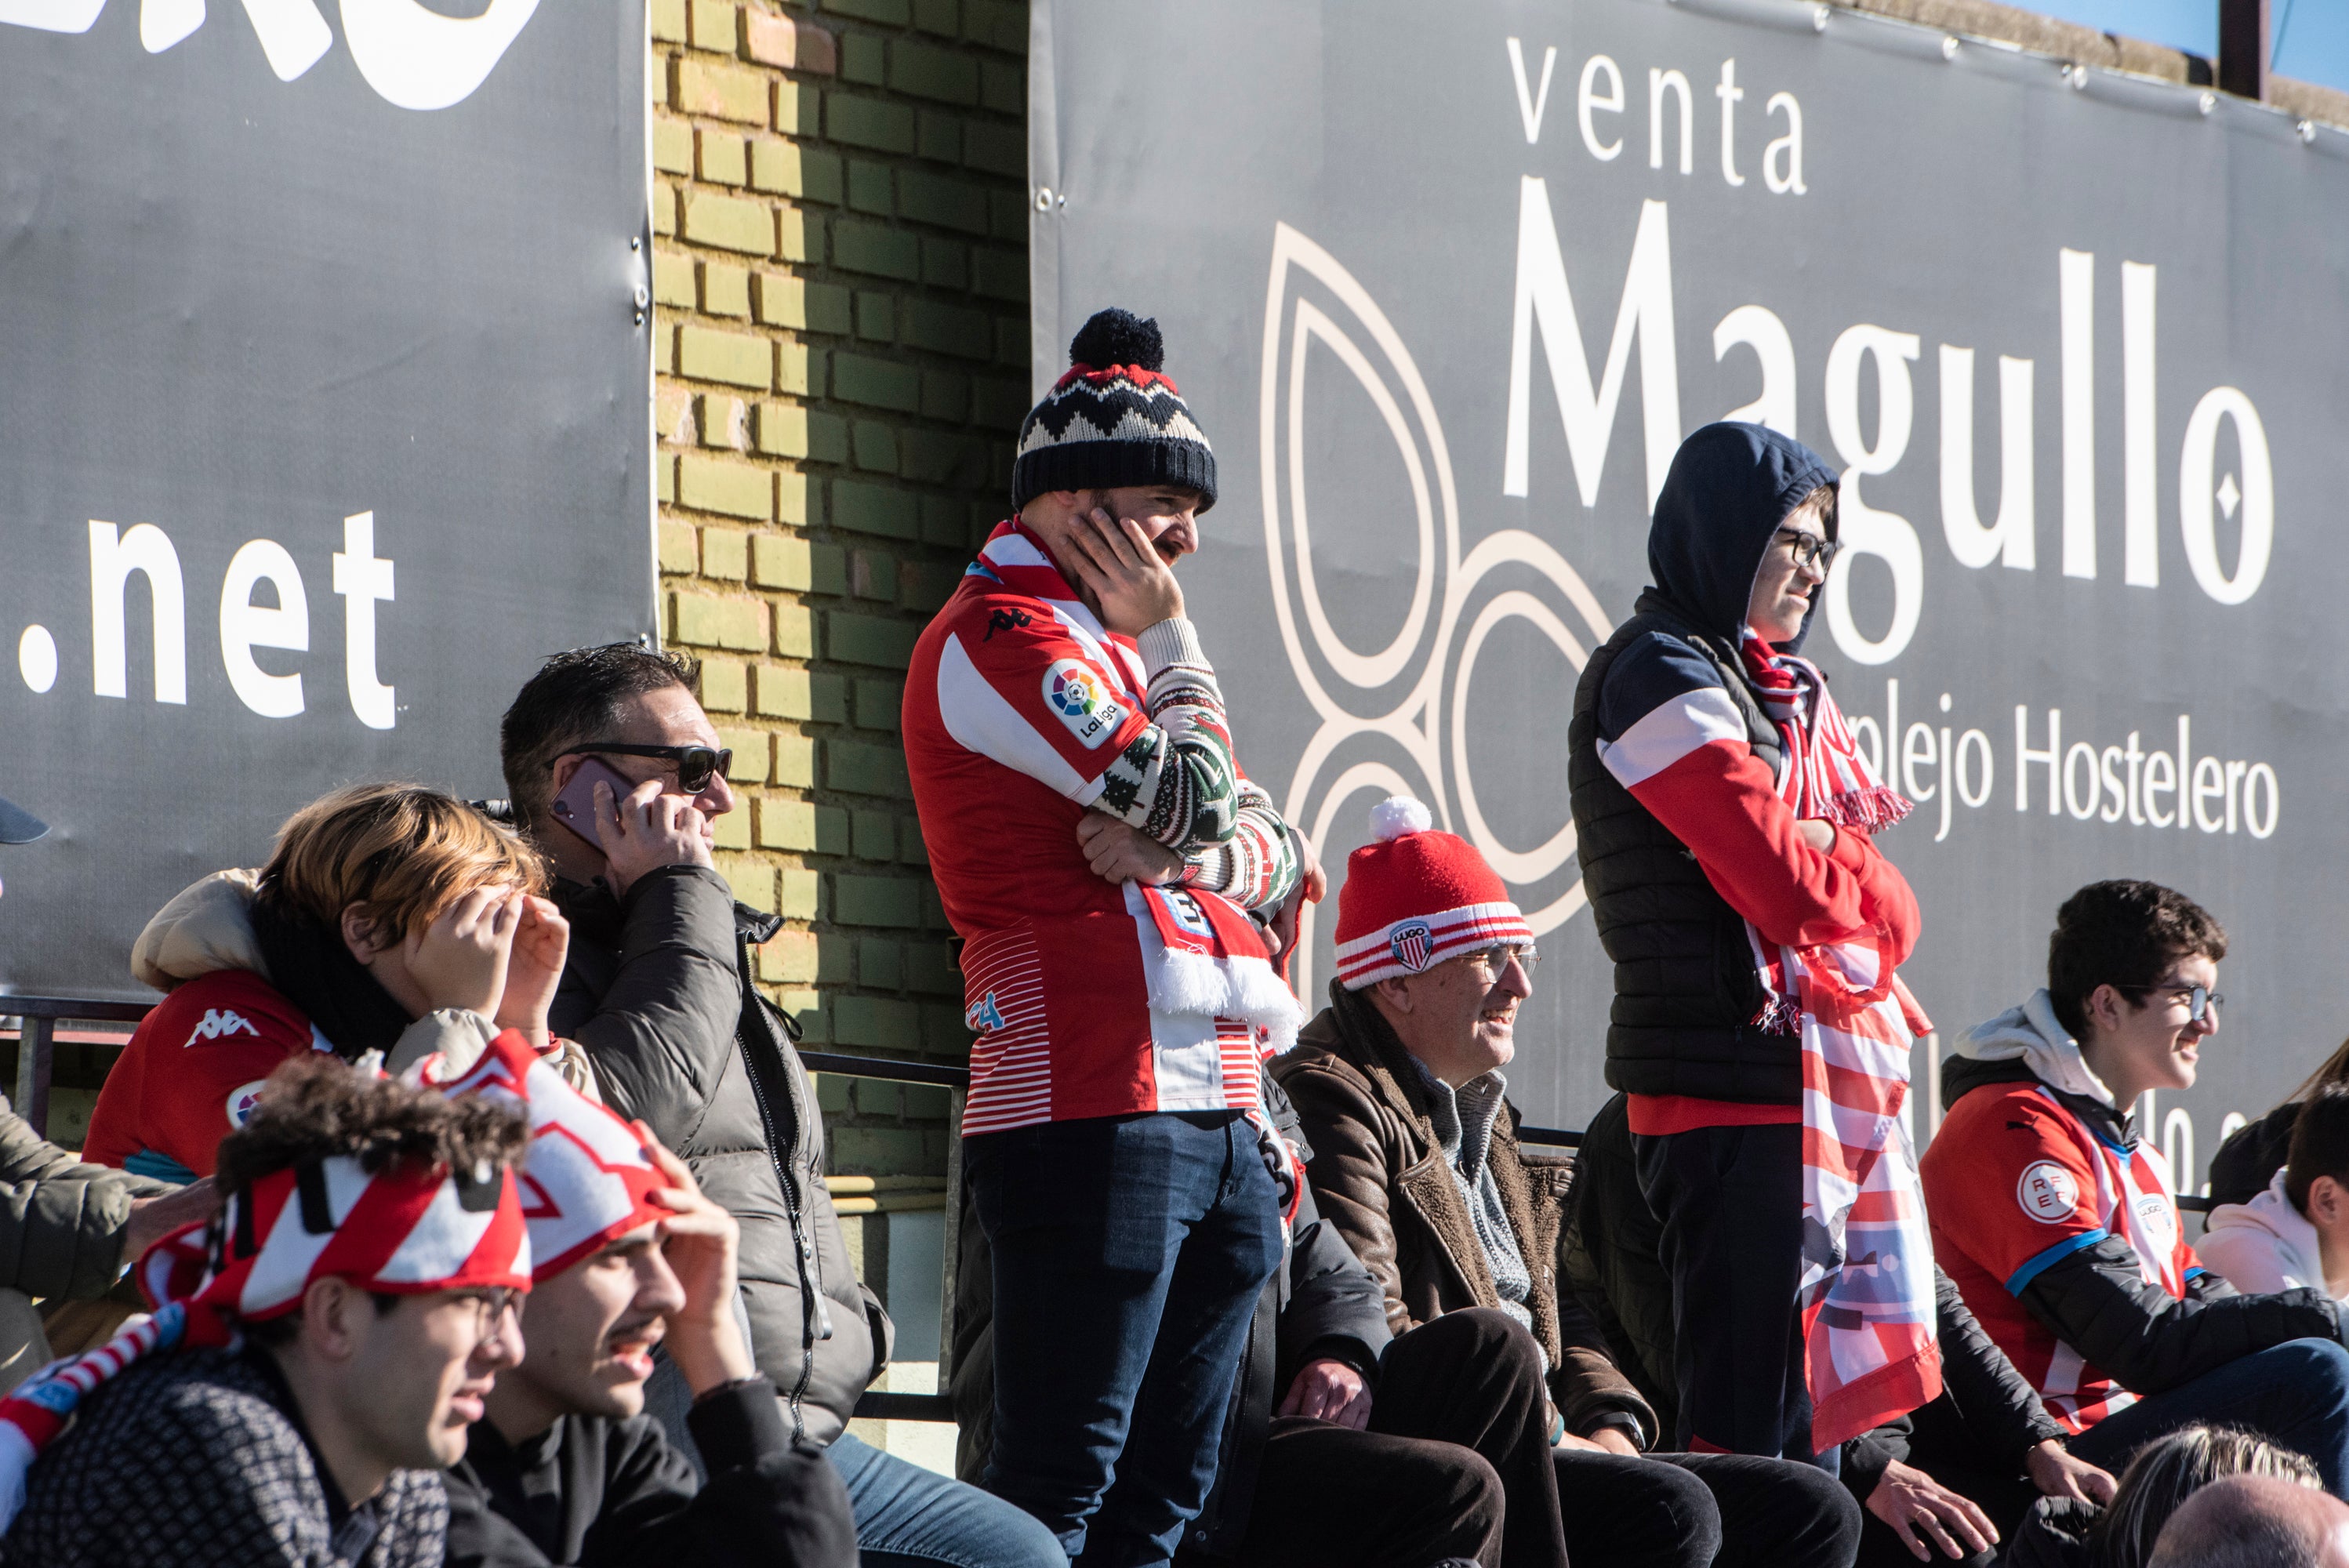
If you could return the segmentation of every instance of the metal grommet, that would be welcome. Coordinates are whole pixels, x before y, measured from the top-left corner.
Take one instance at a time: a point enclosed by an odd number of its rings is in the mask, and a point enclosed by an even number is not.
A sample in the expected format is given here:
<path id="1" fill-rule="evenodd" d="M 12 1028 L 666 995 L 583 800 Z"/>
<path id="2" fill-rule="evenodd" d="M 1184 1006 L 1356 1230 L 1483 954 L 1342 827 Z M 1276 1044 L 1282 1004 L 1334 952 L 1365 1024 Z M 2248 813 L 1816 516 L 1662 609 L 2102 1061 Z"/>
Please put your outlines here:
<path id="1" fill-rule="evenodd" d="M 2302 119 L 2297 122 L 2297 132 L 2300 139 L 2303 143 L 2313 143 L 2315 136 L 2315 125 L 2312 119 Z"/>
<path id="2" fill-rule="evenodd" d="M 1040 212 L 1050 212 L 1053 205 L 1053 193 L 1049 187 L 1039 187 L 1034 201 L 1035 210 Z"/>
<path id="3" fill-rule="evenodd" d="M 1824 3 L 1814 5 L 1812 19 L 1815 31 L 1823 33 L 1827 27 L 1830 15 L 1830 6 Z"/>
<path id="4" fill-rule="evenodd" d="M 2214 111 L 2217 101 L 2217 95 L 2213 92 L 2206 90 L 2199 95 L 2199 111 L 2205 118 Z"/>
<path id="5" fill-rule="evenodd" d="M 1946 36 L 1942 41 L 1940 47 L 1940 53 L 1945 61 L 1955 61 L 1961 50 L 1961 41 L 1956 36 Z"/>

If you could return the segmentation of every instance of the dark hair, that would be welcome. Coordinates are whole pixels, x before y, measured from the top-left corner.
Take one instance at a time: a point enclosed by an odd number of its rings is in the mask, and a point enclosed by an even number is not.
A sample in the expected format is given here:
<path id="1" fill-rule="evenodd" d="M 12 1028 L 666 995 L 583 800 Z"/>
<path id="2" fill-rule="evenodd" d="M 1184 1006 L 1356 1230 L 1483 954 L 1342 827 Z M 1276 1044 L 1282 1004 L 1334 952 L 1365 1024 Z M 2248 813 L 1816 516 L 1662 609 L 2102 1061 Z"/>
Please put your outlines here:
<path id="1" fill-rule="evenodd" d="M 567 748 L 593 739 L 616 721 L 620 707 L 631 697 L 676 686 L 698 695 L 699 662 L 689 655 L 644 647 L 632 642 L 573 649 L 554 655 L 523 686 L 501 722 L 502 764 L 515 817 L 524 828 L 537 828 L 553 797 L 551 765 Z"/>
<path id="2" fill-rule="evenodd" d="M 2103 984 L 2126 991 L 2149 988 L 2178 960 L 2199 954 L 2219 962 L 2228 951 L 2225 932 L 2214 917 L 2185 895 L 2146 880 L 2116 880 L 2093 883 L 2074 893 L 2060 908 L 2049 948 L 2047 985 L 2056 1017 L 2075 1039 L 2085 1035 L 2085 1001 Z"/>
<path id="3" fill-rule="evenodd" d="M 514 1165 L 528 1144 L 527 1123 L 519 1113 L 472 1096 L 453 1099 L 435 1090 L 363 1075 L 333 1055 L 307 1053 L 286 1061 L 269 1076 L 251 1118 L 219 1145 L 214 1179 L 224 1199 L 246 1193 L 260 1179 L 305 1161 L 338 1156 L 356 1157 L 364 1170 L 373 1173 L 398 1162 L 469 1171 L 479 1164 Z M 298 1334 L 299 1315 L 291 1313 L 243 1326 L 262 1344 L 283 1346 Z M 371 1293 L 378 1316 L 394 1311 L 401 1296 Z"/>
<path id="4" fill-rule="evenodd" d="M 2305 1214 L 2311 1188 L 2317 1177 L 2329 1176 L 2349 1188 L 2349 1085 L 2327 1082 L 2308 1096 L 2293 1121 L 2286 1171 L 2286 1194 L 2294 1208 Z"/>
<path id="5" fill-rule="evenodd" d="M 1817 504 L 1824 538 L 1833 541 L 1838 538 L 1839 516 L 1839 481 L 1829 481 L 1815 488 L 1801 498 L 1785 514 L 1789 518 L 1805 508 Z"/>
<path id="6" fill-rule="evenodd" d="M 2119 1479 L 2115 1499 L 2091 1532 L 2091 1560 L 2095 1568 L 2144 1568 L 2168 1519 L 2190 1495 L 2217 1480 L 2230 1475 L 2263 1475 L 2313 1488 L 2322 1486 L 2315 1466 L 2302 1455 L 2238 1428 L 2196 1424 L 2147 1442 L 2134 1452 Z"/>

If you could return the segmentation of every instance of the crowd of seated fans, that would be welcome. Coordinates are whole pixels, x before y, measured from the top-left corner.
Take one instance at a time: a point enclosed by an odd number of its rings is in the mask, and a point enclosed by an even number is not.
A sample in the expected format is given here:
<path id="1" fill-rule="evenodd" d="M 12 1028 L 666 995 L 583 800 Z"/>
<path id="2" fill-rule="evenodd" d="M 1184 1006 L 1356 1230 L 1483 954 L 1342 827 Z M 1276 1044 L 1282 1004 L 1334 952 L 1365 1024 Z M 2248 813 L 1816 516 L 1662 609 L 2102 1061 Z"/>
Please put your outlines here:
<path id="1" fill-rule="evenodd" d="M 133 944 L 133 975 L 163 993 L 111 1070 L 77 1157 L 0 1108 L 0 1561 L 99 1565 L 1040 1564 L 1537 1568 L 1940 1563 L 2075 1568 L 2349 1563 L 2349 1045 L 2216 1157 L 2207 1232 L 2189 1243 L 2170 1169 L 2132 1115 L 2146 1092 L 2189 1088 L 2222 1017 L 2223 926 L 2185 893 L 2145 881 L 2095 882 L 2055 909 L 2044 985 L 1957 1040 L 1940 1073 L 1947 1117 L 1920 1159 L 1902 1113 L 1912 1047 L 1933 1026 L 1899 973 L 1930 923 L 1879 838 L 1909 810 L 1856 743 L 1802 643 L 1839 540 L 1835 471 L 1790 437 L 1726 422 L 1688 438 L 1656 502 L 1648 592 L 1586 666 L 1570 708 L 1568 788 L 1595 932 L 1612 963 L 1605 1104 L 1572 1154 L 1526 1141 L 1507 1084 L 1540 954 L 1503 878 L 1420 801 L 1392 797 L 1334 877 L 1243 769 L 1220 685 L 1174 576 L 1217 492 L 1213 449 L 1165 370 L 1157 325 L 1112 310 L 1090 320 L 1019 437 L 1012 508 L 916 648 L 904 709 L 908 767 L 973 1025 L 954 1338 L 957 1478 L 864 1444 L 847 1422 L 893 1353 L 891 1319 L 855 1268 L 825 1185 L 826 1133 L 791 1019 L 754 983 L 750 952 L 779 923 L 736 900 L 710 855 L 716 820 L 737 806 L 690 660 L 625 643 L 556 655 L 521 688 L 501 731 L 507 802 L 467 802 L 419 784 L 356 784 L 296 810 L 259 870 L 222 869 L 170 900 Z M 1286 984 L 1302 912 L 1335 886 L 1334 979 L 1310 1016 Z M 37 840 L 39 821 L 0 801 L 0 843 Z"/>

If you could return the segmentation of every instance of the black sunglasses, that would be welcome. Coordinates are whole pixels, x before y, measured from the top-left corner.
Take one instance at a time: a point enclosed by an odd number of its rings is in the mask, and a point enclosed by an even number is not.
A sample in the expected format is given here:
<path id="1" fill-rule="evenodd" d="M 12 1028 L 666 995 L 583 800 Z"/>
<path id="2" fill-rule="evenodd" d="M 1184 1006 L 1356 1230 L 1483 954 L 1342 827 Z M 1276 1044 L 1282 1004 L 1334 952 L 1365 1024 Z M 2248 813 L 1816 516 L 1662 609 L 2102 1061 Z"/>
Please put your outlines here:
<path id="1" fill-rule="evenodd" d="M 2225 1002 L 2223 995 L 2199 985 L 2158 985 L 2145 986 L 2116 987 L 2141 997 L 2161 992 L 2187 1007 L 2189 1022 L 2217 1021 Z"/>
<path id="2" fill-rule="evenodd" d="M 567 756 L 601 754 L 651 758 L 670 761 L 677 765 L 679 788 L 688 794 L 697 794 L 707 788 L 716 774 L 730 772 L 732 748 L 715 748 L 700 746 L 666 746 L 598 742 L 574 747 L 559 753 L 548 765 L 551 772 L 554 762 Z"/>

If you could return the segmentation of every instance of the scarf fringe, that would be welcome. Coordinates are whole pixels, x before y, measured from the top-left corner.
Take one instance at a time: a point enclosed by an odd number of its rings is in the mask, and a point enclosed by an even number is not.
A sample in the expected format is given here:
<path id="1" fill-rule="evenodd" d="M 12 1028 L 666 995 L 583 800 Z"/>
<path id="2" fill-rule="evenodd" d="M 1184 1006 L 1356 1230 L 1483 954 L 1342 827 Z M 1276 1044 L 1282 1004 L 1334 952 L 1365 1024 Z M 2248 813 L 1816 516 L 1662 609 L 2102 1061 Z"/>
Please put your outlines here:
<path id="1" fill-rule="evenodd" d="M 1873 834 L 1898 824 L 1912 812 L 1914 804 L 1889 787 L 1878 784 L 1839 793 L 1827 801 L 1821 814 L 1836 826 Z"/>

